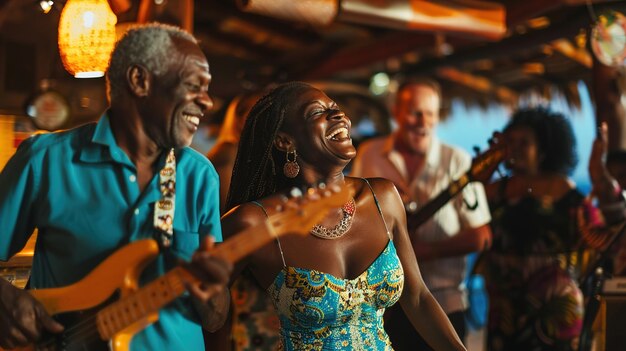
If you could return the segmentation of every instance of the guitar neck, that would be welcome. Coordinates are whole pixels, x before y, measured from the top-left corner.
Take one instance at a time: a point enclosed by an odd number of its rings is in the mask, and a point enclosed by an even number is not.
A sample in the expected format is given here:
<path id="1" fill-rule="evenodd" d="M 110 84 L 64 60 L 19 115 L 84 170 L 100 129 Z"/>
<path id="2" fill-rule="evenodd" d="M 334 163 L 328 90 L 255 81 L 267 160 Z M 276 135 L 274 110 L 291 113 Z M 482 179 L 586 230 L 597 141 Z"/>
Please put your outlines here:
<path id="1" fill-rule="evenodd" d="M 469 172 L 466 173 L 457 180 L 452 181 L 448 187 L 434 198 L 430 200 L 427 204 L 414 214 L 410 216 L 409 220 L 411 228 L 416 229 L 430 218 L 453 197 L 459 193 L 470 181 Z"/>
<path id="2" fill-rule="evenodd" d="M 200 280 L 183 267 L 178 266 L 131 294 L 107 306 L 97 313 L 97 324 L 99 332 L 103 339 L 111 339 L 114 335 L 140 320 L 158 311 L 185 292 L 187 284 L 199 284 Z M 223 243 L 219 244 L 213 249 L 212 254 L 227 261 L 234 263 L 268 243 L 276 236 L 268 220 L 262 224 L 248 228 Z"/>
<path id="3" fill-rule="evenodd" d="M 234 264 L 235 263 L 251 253 L 259 249 L 278 236 L 277 235 L 269 221 L 262 221 L 264 223 L 247 228 L 238 234 L 219 244 L 215 248 L 212 252 L 213 255 L 217 257 L 225 260 Z"/>

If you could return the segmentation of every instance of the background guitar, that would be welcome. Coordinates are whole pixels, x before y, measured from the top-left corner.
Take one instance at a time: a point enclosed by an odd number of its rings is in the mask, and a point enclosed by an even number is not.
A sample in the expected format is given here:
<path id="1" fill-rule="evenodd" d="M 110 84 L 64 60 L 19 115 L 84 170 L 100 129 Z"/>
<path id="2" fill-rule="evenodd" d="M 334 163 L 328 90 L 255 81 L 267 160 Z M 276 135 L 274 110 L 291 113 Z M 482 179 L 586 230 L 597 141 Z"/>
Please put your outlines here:
<path id="1" fill-rule="evenodd" d="M 410 203 L 405 205 L 407 212 L 407 225 L 410 233 L 414 232 L 418 227 L 430 218 L 451 199 L 460 192 L 471 182 L 476 181 L 488 181 L 498 166 L 504 159 L 506 155 L 506 147 L 501 133 L 494 133 L 493 137 L 488 141 L 490 145 L 489 149 L 475 157 L 472 161 L 470 169 L 459 178 L 452 181 L 446 189 L 430 200 L 424 206 L 420 207 L 415 203 Z"/>

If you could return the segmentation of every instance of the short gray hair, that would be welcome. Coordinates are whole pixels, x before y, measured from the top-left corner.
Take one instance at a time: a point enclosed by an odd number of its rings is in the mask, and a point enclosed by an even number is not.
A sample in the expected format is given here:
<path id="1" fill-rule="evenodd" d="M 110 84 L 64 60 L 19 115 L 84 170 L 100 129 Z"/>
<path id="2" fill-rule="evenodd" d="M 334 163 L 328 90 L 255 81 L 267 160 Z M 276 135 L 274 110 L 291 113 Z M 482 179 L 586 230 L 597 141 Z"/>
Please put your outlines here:
<path id="1" fill-rule="evenodd" d="M 125 93 L 126 76 L 127 69 L 133 65 L 141 65 L 154 75 L 159 76 L 163 75 L 172 63 L 178 59 L 172 39 L 177 38 L 197 44 L 197 40 L 189 33 L 175 26 L 157 23 L 153 23 L 129 29 L 117 43 L 111 55 L 110 64 L 107 73 L 107 90 L 110 101 Z"/>

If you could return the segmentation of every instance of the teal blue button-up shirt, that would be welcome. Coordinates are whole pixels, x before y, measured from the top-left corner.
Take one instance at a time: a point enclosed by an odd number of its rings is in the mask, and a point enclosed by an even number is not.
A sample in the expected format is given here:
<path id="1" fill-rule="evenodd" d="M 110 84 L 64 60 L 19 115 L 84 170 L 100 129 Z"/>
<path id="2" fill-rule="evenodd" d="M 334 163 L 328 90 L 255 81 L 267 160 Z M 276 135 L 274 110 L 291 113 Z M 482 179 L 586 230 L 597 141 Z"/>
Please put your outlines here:
<path id="1" fill-rule="evenodd" d="M 153 237 L 154 229 L 153 224 L 154 204 L 160 197 L 158 171 L 142 193 L 138 186 L 136 168 L 116 142 L 106 115 L 97 123 L 62 132 L 36 135 L 24 141 L 0 174 L 0 259 L 6 260 L 22 249 L 35 227 L 38 233 L 30 283 L 32 288 L 45 288 L 69 285 L 83 278 L 98 264 L 115 251 L 131 241 Z M 219 179 L 213 166 L 204 156 L 189 148 L 176 151 L 177 170 L 176 201 L 174 220 L 174 237 L 170 253 L 161 255 L 144 270 L 142 281 L 148 281 L 162 274 L 175 263 L 174 255 L 188 260 L 197 247 L 201 236 L 213 235 L 217 241 L 222 241 L 219 217 Z M 160 311 L 159 321 L 136 335 L 131 344 L 132 350 L 198 350 L 204 348 L 200 327 L 195 314 L 186 298 L 181 298 Z M 166 151 L 159 160 L 158 169 L 164 166 Z"/>

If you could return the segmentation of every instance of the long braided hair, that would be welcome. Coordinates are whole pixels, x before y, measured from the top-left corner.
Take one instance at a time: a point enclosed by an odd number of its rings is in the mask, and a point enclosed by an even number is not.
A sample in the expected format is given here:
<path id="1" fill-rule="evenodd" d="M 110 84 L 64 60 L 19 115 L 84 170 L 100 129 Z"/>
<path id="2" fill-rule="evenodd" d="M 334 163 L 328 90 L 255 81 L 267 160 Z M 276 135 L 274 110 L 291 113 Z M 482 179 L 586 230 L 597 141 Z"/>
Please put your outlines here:
<path id="1" fill-rule="evenodd" d="M 294 184 L 292 180 L 284 176 L 281 170 L 285 159 L 285 153 L 278 150 L 274 147 L 274 141 L 278 132 L 282 130 L 289 105 L 293 103 L 299 92 L 313 88 L 304 82 L 291 82 L 280 85 L 271 91 L 257 102 L 250 111 L 242 132 L 235 162 L 225 209 L 228 210 L 240 204 L 262 198 Z"/>

